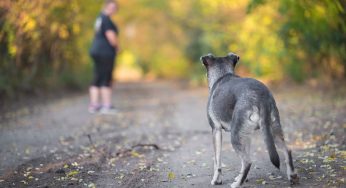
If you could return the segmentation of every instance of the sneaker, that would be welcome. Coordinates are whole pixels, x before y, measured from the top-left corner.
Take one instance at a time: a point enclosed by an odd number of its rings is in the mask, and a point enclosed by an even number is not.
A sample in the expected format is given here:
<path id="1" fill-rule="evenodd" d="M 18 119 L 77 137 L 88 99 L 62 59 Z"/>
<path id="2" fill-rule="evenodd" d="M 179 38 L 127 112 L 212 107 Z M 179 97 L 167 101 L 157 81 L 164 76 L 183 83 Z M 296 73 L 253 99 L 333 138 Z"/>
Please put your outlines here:
<path id="1" fill-rule="evenodd" d="M 89 113 L 93 114 L 98 112 L 100 110 L 100 106 L 96 105 L 89 105 L 88 109 Z"/>
<path id="2" fill-rule="evenodd" d="M 118 112 L 113 106 L 107 107 L 104 106 L 98 111 L 102 114 L 107 114 L 111 115 L 112 114 L 116 114 Z"/>

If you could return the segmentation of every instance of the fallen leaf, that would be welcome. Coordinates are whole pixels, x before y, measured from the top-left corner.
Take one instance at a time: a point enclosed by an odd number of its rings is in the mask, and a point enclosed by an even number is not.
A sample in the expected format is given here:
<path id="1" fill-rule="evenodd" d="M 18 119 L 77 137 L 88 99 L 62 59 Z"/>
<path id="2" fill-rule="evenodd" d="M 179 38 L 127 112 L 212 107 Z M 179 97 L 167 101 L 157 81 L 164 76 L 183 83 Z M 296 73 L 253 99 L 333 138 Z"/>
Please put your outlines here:
<path id="1" fill-rule="evenodd" d="M 192 159 L 192 160 L 185 162 L 188 164 L 195 164 L 196 162 L 196 161 Z"/>
<path id="2" fill-rule="evenodd" d="M 175 179 L 175 174 L 173 172 L 169 172 L 168 175 L 168 180 L 171 181 L 174 179 Z"/>
<path id="3" fill-rule="evenodd" d="M 140 154 L 138 152 L 134 151 L 131 152 L 132 157 L 140 157 Z"/>
<path id="4" fill-rule="evenodd" d="M 76 167 L 77 165 L 78 167 L 78 163 L 77 162 L 73 162 L 71 165 Z"/>
<path id="5" fill-rule="evenodd" d="M 77 170 L 73 170 L 71 171 L 66 175 L 69 177 L 76 175 L 79 173 Z"/>
<path id="6" fill-rule="evenodd" d="M 346 159 L 346 151 L 342 150 L 344 151 L 339 151 L 339 155 L 340 154 L 342 159 Z"/>
<path id="7" fill-rule="evenodd" d="M 333 155 L 326 157 L 323 161 L 324 163 L 328 163 L 333 162 L 336 160 L 335 155 Z"/>
<path id="8" fill-rule="evenodd" d="M 257 179 L 256 182 L 258 184 L 263 184 L 264 181 L 265 183 L 264 179 Z"/>
<path id="9" fill-rule="evenodd" d="M 122 180 L 124 178 L 124 174 L 120 174 L 119 176 L 115 177 L 115 179 L 118 179 Z"/>
<path id="10" fill-rule="evenodd" d="M 30 148 L 26 148 L 25 150 L 25 154 L 28 155 L 30 154 Z"/>
<path id="11" fill-rule="evenodd" d="M 88 188 L 96 188 L 95 184 L 94 183 L 90 183 L 89 185 L 88 183 Z"/>

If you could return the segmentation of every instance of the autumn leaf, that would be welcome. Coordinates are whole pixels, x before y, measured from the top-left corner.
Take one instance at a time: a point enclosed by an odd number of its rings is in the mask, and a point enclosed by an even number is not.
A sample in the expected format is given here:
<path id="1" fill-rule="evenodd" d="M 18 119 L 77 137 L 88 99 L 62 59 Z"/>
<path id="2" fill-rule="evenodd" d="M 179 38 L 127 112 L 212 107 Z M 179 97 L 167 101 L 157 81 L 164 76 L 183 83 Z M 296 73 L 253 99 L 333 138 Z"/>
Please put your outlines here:
<path id="1" fill-rule="evenodd" d="M 140 154 L 138 152 L 134 151 L 132 151 L 131 154 L 132 157 L 140 157 Z"/>
<path id="2" fill-rule="evenodd" d="M 346 151 L 342 150 L 344 151 L 341 151 L 339 152 L 341 156 L 342 159 L 346 159 Z"/>
<path id="3" fill-rule="evenodd" d="M 89 185 L 88 183 L 88 188 L 96 188 L 96 185 L 94 183 L 90 183 Z"/>
<path id="4" fill-rule="evenodd" d="M 265 180 L 261 178 L 262 179 L 257 179 L 256 182 L 258 184 L 263 184 L 263 181 L 265 185 Z"/>
<path id="5" fill-rule="evenodd" d="M 67 175 L 69 177 L 75 176 L 75 175 L 79 174 L 79 171 L 75 170 L 70 171 Z"/>
<path id="6" fill-rule="evenodd" d="M 173 172 L 169 172 L 168 175 L 168 180 L 171 181 L 174 179 L 175 179 L 176 176 L 175 175 Z"/>

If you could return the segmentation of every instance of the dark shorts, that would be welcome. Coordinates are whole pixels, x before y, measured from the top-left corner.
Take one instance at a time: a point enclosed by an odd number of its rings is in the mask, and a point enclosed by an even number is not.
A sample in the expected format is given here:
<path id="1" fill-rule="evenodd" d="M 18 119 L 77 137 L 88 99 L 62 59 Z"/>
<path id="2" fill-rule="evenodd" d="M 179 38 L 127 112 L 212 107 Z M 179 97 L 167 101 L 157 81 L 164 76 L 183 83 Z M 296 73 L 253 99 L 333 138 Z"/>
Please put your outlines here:
<path id="1" fill-rule="evenodd" d="M 114 57 L 108 57 L 96 56 L 92 56 L 92 58 L 94 62 L 94 78 L 92 84 L 92 86 L 101 87 L 110 87 L 112 83 L 112 76 L 114 65 Z"/>

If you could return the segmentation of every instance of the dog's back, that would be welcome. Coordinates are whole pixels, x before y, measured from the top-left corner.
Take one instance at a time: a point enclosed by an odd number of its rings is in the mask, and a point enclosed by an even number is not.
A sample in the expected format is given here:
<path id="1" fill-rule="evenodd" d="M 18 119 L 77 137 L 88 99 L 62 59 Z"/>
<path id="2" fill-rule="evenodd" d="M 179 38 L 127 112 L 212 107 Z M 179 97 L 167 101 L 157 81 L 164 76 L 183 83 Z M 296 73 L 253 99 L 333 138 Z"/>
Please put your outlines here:
<path id="1" fill-rule="evenodd" d="M 210 106 L 213 110 L 215 114 L 223 121 L 229 121 L 232 116 L 234 110 L 251 110 L 255 107 L 260 110 L 267 107 L 271 108 L 275 103 L 273 98 L 270 92 L 265 85 L 258 81 L 254 79 L 248 78 L 241 78 L 232 74 L 228 74 L 219 81 L 210 92 Z"/>

